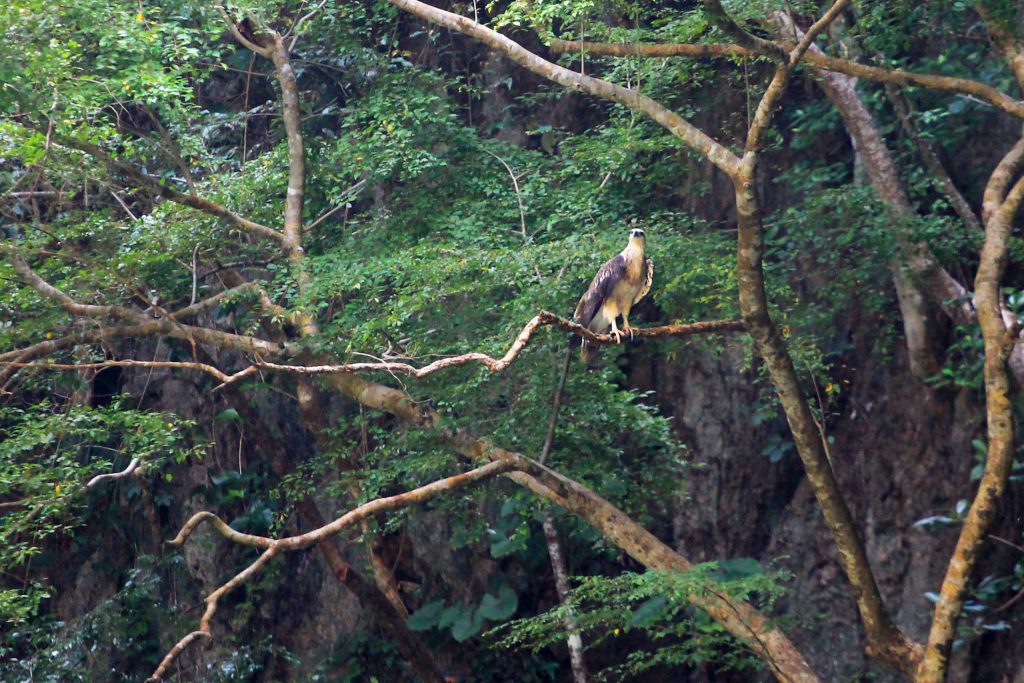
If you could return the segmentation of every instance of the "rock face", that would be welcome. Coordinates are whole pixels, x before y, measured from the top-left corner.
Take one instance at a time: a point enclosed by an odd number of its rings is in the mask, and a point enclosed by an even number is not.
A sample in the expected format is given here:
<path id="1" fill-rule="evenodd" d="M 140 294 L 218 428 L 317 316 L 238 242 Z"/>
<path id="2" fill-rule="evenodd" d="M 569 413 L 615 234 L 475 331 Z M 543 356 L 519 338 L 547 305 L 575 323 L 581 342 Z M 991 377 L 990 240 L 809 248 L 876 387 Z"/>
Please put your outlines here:
<path id="1" fill-rule="evenodd" d="M 695 466 L 675 507 L 674 530 L 677 547 L 694 560 L 748 556 L 788 569 L 794 576 L 785 610 L 801 620 L 792 635 L 825 680 L 905 680 L 897 674 L 878 665 L 864 654 L 866 642 L 834 545 L 795 452 L 789 448 L 776 463 L 769 455 L 787 432 L 777 418 L 756 424 L 751 414 L 758 397 L 749 373 L 739 370 L 738 354 L 727 348 L 720 354 L 701 352 L 679 364 L 658 367 L 653 374 L 663 409 L 673 415 Z M 833 439 L 831 453 L 834 469 L 858 524 L 887 605 L 899 626 L 916 639 L 926 640 L 932 606 L 925 593 L 937 591 L 958 534 L 955 527 L 931 531 L 913 525 L 923 518 L 952 512 L 958 501 L 974 494 L 969 472 L 975 464 L 973 440 L 984 436 L 983 407 L 971 389 L 932 389 L 912 377 L 902 357 L 873 361 L 869 353 L 861 352 L 840 403 L 824 427 Z M 994 631 L 971 648 L 957 650 L 949 681 L 1009 681 L 1019 674 L 1023 659 L 1009 632 Z M 1007 571 L 1015 557 L 997 543 L 988 544 L 980 575 Z M 1014 514 L 1003 515 L 1005 532 L 1012 534 Z M 1019 487 L 1008 504 L 1020 508 Z"/>

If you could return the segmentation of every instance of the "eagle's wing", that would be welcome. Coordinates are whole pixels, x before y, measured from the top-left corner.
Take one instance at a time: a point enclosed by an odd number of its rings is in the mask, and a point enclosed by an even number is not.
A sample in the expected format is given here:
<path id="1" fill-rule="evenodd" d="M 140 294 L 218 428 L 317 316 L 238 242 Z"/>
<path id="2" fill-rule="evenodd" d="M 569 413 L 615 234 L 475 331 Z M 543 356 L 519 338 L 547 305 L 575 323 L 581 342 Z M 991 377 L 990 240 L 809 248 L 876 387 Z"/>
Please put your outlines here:
<path id="1" fill-rule="evenodd" d="M 626 274 L 626 258 L 620 254 L 605 263 L 599 270 L 578 303 L 574 315 L 575 320 L 584 327 L 588 327 L 600 309 L 605 300 L 610 296 L 616 285 Z"/>
<path id="2" fill-rule="evenodd" d="M 647 295 L 651 288 L 654 274 L 654 261 L 651 259 L 646 259 L 643 285 L 635 297 L 632 303 L 636 304 Z"/>

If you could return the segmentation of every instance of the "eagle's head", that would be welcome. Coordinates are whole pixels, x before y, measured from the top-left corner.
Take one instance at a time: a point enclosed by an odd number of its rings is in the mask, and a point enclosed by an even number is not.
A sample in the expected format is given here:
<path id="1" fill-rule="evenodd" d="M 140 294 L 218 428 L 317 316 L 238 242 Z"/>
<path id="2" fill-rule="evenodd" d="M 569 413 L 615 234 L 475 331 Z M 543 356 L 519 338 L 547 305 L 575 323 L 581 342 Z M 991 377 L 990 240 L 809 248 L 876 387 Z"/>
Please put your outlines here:
<path id="1" fill-rule="evenodd" d="M 635 228 L 630 231 L 630 238 L 629 242 L 630 246 L 636 247 L 642 250 L 645 244 L 645 234 L 643 230 L 638 228 Z"/>

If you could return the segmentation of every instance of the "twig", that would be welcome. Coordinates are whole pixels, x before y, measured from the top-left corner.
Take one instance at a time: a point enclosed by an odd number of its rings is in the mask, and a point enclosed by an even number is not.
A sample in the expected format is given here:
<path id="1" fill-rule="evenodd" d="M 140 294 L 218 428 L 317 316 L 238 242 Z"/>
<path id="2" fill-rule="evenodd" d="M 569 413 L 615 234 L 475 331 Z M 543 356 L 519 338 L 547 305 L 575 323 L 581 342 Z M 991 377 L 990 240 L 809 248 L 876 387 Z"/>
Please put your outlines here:
<path id="1" fill-rule="evenodd" d="M 304 228 L 304 232 L 310 232 L 336 212 L 347 207 L 347 202 L 351 197 L 344 196 L 351 193 L 353 196 L 361 191 L 366 186 L 366 179 L 362 179 L 347 189 L 342 195 L 346 201 L 337 205 L 326 212 L 316 219 L 310 224 Z"/>
<path id="2" fill-rule="evenodd" d="M 94 363 L 77 363 L 73 364 L 42 362 L 0 361 L 0 367 L 31 368 L 80 371 L 86 369 L 101 369 L 111 367 L 133 367 L 191 369 L 206 373 L 221 381 L 223 385 L 231 384 L 257 372 L 257 366 L 251 366 L 230 375 L 211 365 L 196 362 L 121 360 L 110 360 Z"/>

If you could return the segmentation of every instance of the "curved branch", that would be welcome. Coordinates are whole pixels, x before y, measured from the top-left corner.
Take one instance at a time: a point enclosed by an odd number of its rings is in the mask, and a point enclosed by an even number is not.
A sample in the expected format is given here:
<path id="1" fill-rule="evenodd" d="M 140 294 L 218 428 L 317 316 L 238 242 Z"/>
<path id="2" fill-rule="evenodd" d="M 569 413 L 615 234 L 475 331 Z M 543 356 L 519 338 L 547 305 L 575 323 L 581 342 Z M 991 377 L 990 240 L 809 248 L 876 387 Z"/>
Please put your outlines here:
<path id="1" fill-rule="evenodd" d="M 103 474 L 94 477 L 84 485 L 86 489 L 93 487 L 105 481 L 120 479 L 128 476 L 135 472 L 142 464 L 140 459 L 136 457 L 131 460 L 125 469 L 119 472 Z"/>
<path id="2" fill-rule="evenodd" d="M 363 504 L 325 525 L 300 535 L 278 539 L 256 536 L 236 531 L 214 514 L 206 511 L 195 514 L 185 524 L 169 545 L 180 546 L 204 522 L 211 524 L 218 533 L 236 543 L 265 549 L 258 559 L 206 598 L 206 609 L 201 619 L 199 630 L 191 632 L 180 640 L 164 658 L 148 680 L 159 681 L 175 659 L 198 637 L 211 637 L 211 622 L 221 598 L 256 575 L 266 563 L 279 553 L 301 550 L 316 544 L 369 517 L 384 512 L 428 501 L 441 495 L 494 477 L 521 466 L 515 459 L 507 458 L 490 462 L 473 470 L 439 480 L 395 496 L 376 499 Z"/>
<path id="3" fill-rule="evenodd" d="M 999 210 L 1002 205 L 1012 181 L 1024 167 L 1024 136 L 1022 136 L 1002 158 L 991 173 L 983 193 L 982 208 L 982 219 L 986 224 L 990 222 Z"/>
<path id="4" fill-rule="evenodd" d="M 417 402 L 403 391 L 371 382 L 352 374 L 334 374 L 326 378 L 331 387 L 367 407 L 389 413 L 405 423 L 433 430 L 458 453 L 472 460 L 514 461 L 518 471 L 507 473 L 506 477 L 583 519 L 617 547 L 646 567 L 686 572 L 693 565 L 620 510 L 588 488 L 515 452 L 506 450 L 465 430 L 453 430 L 445 427 L 439 414 Z M 820 681 L 796 647 L 778 627 L 745 602 L 717 595 L 691 595 L 688 599 L 746 644 L 771 667 L 778 680 L 793 683 L 810 683 Z"/>
<path id="5" fill-rule="evenodd" d="M 218 5 L 214 8 L 221 16 L 235 40 L 247 49 L 269 59 L 271 50 L 266 47 L 255 43 L 242 34 L 239 30 L 234 20 L 228 14 L 222 5 Z"/>
<path id="6" fill-rule="evenodd" d="M 153 682 L 161 680 L 168 668 L 181 653 L 192 643 L 199 638 L 212 639 L 210 623 L 219 605 L 219 601 L 222 597 L 249 580 L 266 564 L 275 557 L 278 551 L 275 547 L 270 547 L 253 563 L 226 583 L 209 595 L 206 599 L 206 608 L 200 622 L 200 630 L 191 632 L 182 638 L 165 656 L 147 682 Z"/>
<path id="7" fill-rule="evenodd" d="M 404 363 L 394 362 L 355 363 L 307 366 L 271 363 L 258 358 L 249 366 L 230 375 L 208 363 L 184 361 L 109 360 L 92 363 L 70 363 L 30 362 L 32 358 L 44 356 L 88 338 L 107 338 L 110 332 L 117 332 L 116 336 L 138 336 L 146 334 L 167 334 L 169 329 L 177 329 L 164 320 L 152 320 L 149 324 L 106 331 L 100 330 L 93 335 L 75 335 L 0 354 L 0 382 L 21 368 L 36 368 L 46 370 L 97 370 L 109 367 L 144 367 L 194 370 L 208 374 L 222 383 L 217 389 L 249 377 L 261 369 L 305 375 L 375 372 L 389 372 L 421 378 L 441 370 L 473 362 L 481 363 L 493 373 L 503 371 L 517 359 L 537 329 L 543 326 L 553 326 L 579 335 L 598 345 L 617 343 L 610 335 L 599 335 L 573 322 L 543 311 L 527 323 L 504 357 L 496 359 L 484 353 L 474 352 L 441 359 L 420 368 Z M 634 328 L 634 336 L 638 338 L 680 337 L 698 334 L 741 331 L 745 328 L 740 320 L 720 320 L 649 328 Z M 227 335 L 237 340 L 264 341 L 207 329 L 187 327 L 198 338 L 208 341 L 217 341 L 210 335 Z M 216 296 L 174 313 L 172 317 L 197 313 L 197 307 L 211 305 Z M 243 285 L 217 295 L 236 294 L 245 289 L 261 289 Z M 81 306 L 68 298 L 73 308 Z"/>
<path id="8" fill-rule="evenodd" d="M 443 369 L 474 362 L 482 364 L 493 373 L 502 372 L 517 359 L 536 331 L 543 326 L 552 326 L 578 335 L 597 345 L 617 344 L 611 335 L 594 333 L 580 325 L 543 310 L 527 323 L 505 355 L 499 360 L 478 351 L 440 359 L 420 368 L 406 363 L 396 362 L 371 362 L 306 366 L 278 364 L 259 360 L 254 364 L 258 367 L 271 370 L 307 375 L 356 373 L 377 371 L 402 374 L 421 378 Z M 741 320 L 721 320 L 648 328 L 634 328 L 634 338 L 684 337 L 697 334 L 742 331 L 744 326 Z"/>
<path id="9" fill-rule="evenodd" d="M 837 481 L 816 422 L 801 389 L 801 384 L 785 341 L 771 316 L 767 297 L 763 264 L 765 248 L 763 213 L 756 190 L 754 174 L 759 155 L 759 138 L 767 128 L 794 65 L 787 63 L 776 68 L 773 78 L 758 106 L 758 112 L 749 131 L 743 162 L 734 181 L 738 235 L 737 264 L 740 309 L 758 354 L 764 361 L 785 414 L 808 479 L 837 548 L 844 571 L 849 581 L 872 652 L 882 660 L 906 672 L 913 670 L 921 648 L 898 629 L 885 606 L 864 545 L 859 537 L 852 515 Z M 835 16 L 845 0 L 838 0 L 816 25 L 820 30 L 826 18 Z M 800 49 L 810 49 L 811 43 L 806 34 L 790 55 L 798 58 Z"/>

